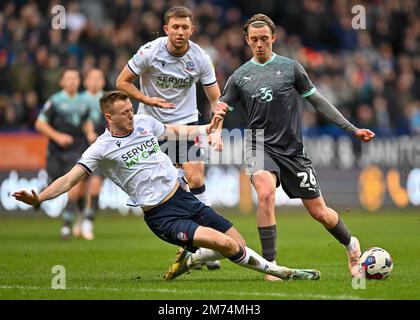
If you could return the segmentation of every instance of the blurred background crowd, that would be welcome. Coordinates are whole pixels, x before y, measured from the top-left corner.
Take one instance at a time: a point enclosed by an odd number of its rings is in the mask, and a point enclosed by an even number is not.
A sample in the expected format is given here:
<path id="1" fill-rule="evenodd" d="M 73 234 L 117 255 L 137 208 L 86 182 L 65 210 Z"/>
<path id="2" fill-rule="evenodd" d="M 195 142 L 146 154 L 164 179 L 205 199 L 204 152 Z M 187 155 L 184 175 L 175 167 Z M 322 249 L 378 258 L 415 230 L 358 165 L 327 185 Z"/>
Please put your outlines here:
<path id="1" fill-rule="evenodd" d="M 231 74 L 243 63 L 251 58 L 251 53 L 244 41 L 241 30 L 244 22 L 255 13 L 264 13 L 270 16 L 277 25 L 276 33 L 278 38 L 273 49 L 276 53 L 296 59 L 305 67 L 318 90 L 323 94 L 349 119 L 356 125 L 373 129 L 380 135 L 420 134 L 420 3 L 416 0 L 325 1 L 319 0 L 246 1 L 236 0 L 215 0 L 211 1 L 191 0 L 135 0 L 43 1 L 8 0 L 0 2 L 0 131 L 33 130 L 33 124 L 43 104 L 49 96 L 60 89 L 58 84 L 61 70 L 68 65 L 78 67 L 82 73 L 95 66 L 103 70 L 107 78 L 107 89 L 114 88 L 116 77 L 127 62 L 140 46 L 164 34 L 162 27 L 163 14 L 170 6 L 183 5 L 191 8 L 195 16 L 196 32 L 192 39 L 203 47 L 212 57 L 221 89 Z M 303 107 L 303 131 L 305 135 L 331 134 L 340 135 L 343 131 L 319 118 L 312 108 L 304 102 Z M 352 10 L 353 5 L 363 5 L 366 10 L 366 30 L 356 30 L 352 28 Z M 52 7 L 59 4 L 66 8 L 66 30 L 52 29 Z M 244 116 L 239 110 L 226 119 L 226 127 L 245 127 Z M 209 112 L 205 112 L 207 104 L 203 90 L 198 90 L 198 101 L 205 122 L 209 117 Z"/>

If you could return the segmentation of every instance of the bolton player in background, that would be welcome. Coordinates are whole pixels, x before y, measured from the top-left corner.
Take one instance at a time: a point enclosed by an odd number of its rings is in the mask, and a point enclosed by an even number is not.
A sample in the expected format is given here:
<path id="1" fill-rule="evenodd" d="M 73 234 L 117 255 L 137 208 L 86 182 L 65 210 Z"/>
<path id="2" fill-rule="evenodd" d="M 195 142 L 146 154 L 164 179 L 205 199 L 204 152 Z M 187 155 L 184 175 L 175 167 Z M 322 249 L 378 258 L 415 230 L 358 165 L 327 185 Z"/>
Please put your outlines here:
<path id="1" fill-rule="evenodd" d="M 67 68 L 62 73 L 60 80 L 60 84 L 62 90 L 52 95 L 44 105 L 35 123 L 35 128 L 49 139 L 46 170 L 48 174 L 50 182 L 61 176 L 69 170 L 79 158 L 88 145 L 96 139 L 93 123 L 89 119 L 89 110 L 78 92 L 81 80 L 79 70 L 72 68 Z M 68 201 L 63 212 L 63 218 L 64 222 L 61 231 L 61 237 L 66 240 L 71 237 L 73 223 L 76 215 L 79 210 L 79 202 L 84 196 L 86 184 L 83 180 L 80 184 L 69 190 L 68 195 Z"/>
<path id="2" fill-rule="evenodd" d="M 159 38 L 140 47 L 136 54 L 130 59 L 118 77 L 116 83 L 117 88 L 126 92 L 130 97 L 139 101 L 138 112 L 149 115 L 166 124 L 197 125 L 199 116 L 196 98 L 196 82 L 200 81 L 212 108 L 216 105 L 221 92 L 216 80 L 214 68 L 210 57 L 200 46 L 189 40 L 194 31 L 193 18 L 192 12 L 186 7 L 178 6 L 172 8 L 165 13 L 163 28 L 167 36 Z M 177 143 L 173 147 L 166 141 L 165 145 L 173 163 L 182 166 L 191 192 L 203 203 L 210 205 L 206 192 L 204 177 L 204 163 L 202 159 L 203 152 L 199 145 L 201 139 L 199 135 L 196 140 L 185 143 Z M 210 142 L 219 152 L 223 147 L 220 131 L 209 136 Z M 211 269 L 220 267 L 219 262 L 206 264 Z M 141 92 L 132 82 L 139 77 Z M 176 155 L 171 154 L 171 151 L 176 149 Z M 193 160 L 188 155 L 194 155 Z"/>
<path id="3" fill-rule="evenodd" d="M 246 161 L 251 175 L 251 181 L 258 195 L 257 222 L 263 257 L 269 261 L 275 262 L 277 232 L 275 214 L 275 190 L 280 184 L 290 198 L 301 198 L 304 205 L 313 218 L 322 224 L 347 250 L 349 268 L 352 276 L 360 274 L 357 265 L 361 252 L 358 239 L 352 235 L 336 211 L 326 206 L 312 163 L 305 153 L 302 140 L 301 117 L 297 100 L 303 98 L 310 102 L 319 113 L 329 120 L 364 142 L 370 141 L 375 135 L 372 131 L 365 129 L 358 129 L 345 119 L 339 111 L 317 91 L 303 68 L 297 61 L 275 54 L 272 50 L 272 45 L 276 39 L 274 22 L 264 14 L 256 14 L 247 21 L 243 28 L 245 39 L 252 51 L 254 57 L 237 69 L 229 79 L 220 98 L 221 102 L 214 110 L 227 110 L 227 106 L 238 106 L 245 109 L 248 116 L 247 128 L 252 130 L 264 129 L 264 163 L 259 163 L 251 155 L 255 152 L 252 142 L 247 152 L 250 156 Z M 266 280 L 276 280 L 276 278 L 268 275 Z"/>

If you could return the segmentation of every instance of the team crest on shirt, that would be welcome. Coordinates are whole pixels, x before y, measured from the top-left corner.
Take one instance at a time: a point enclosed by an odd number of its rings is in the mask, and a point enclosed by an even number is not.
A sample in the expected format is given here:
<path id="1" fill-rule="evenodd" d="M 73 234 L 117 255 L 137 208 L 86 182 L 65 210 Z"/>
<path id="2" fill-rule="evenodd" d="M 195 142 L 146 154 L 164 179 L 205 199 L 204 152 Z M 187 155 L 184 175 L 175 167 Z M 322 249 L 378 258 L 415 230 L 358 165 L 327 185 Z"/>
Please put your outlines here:
<path id="1" fill-rule="evenodd" d="M 187 234 L 183 232 L 179 232 L 177 235 L 177 238 L 182 241 L 186 242 L 188 240 L 187 235 Z"/>
<path id="2" fill-rule="evenodd" d="M 138 127 L 137 130 L 137 131 L 140 136 L 144 136 L 148 135 L 149 132 L 143 128 L 142 127 Z"/>
<path id="3" fill-rule="evenodd" d="M 192 61 L 188 61 L 186 64 L 186 70 L 190 72 L 194 70 L 195 69 L 195 65 Z"/>

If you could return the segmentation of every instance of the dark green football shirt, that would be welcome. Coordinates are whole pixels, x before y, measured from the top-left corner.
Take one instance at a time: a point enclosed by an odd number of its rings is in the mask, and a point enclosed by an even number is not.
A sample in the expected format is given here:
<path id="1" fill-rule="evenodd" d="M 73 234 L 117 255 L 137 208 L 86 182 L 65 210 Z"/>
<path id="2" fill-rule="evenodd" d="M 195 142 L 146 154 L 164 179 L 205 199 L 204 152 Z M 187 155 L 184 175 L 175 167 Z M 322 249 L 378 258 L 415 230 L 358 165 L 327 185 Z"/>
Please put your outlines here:
<path id="1" fill-rule="evenodd" d="M 73 144 L 68 148 L 63 149 L 51 139 L 49 142 L 49 153 L 52 154 L 58 151 L 60 152 L 76 150 L 83 150 L 88 146 L 85 134 L 83 130 L 83 126 L 86 121 L 88 121 L 89 113 L 89 108 L 87 104 L 83 99 L 80 94 L 69 96 L 63 89 L 50 97 L 44 105 L 39 114 L 38 119 L 46 122 L 55 129 L 63 133 L 71 135 L 74 139 Z"/>
<path id="2" fill-rule="evenodd" d="M 274 154 L 291 155 L 302 154 L 303 148 L 301 126 L 301 114 L 298 101 L 302 97 L 307 97 L 313 94 L 316 90 L 302 66 L 296 61 L 273 53 L 272 58 L 263 65 L 252 59 L 238 68 L 228 80 L 222 94 L 220 100 L 231 106 L 244 108 L 247 114 L 247 129 L 264 129 L 264 151 Z"/>

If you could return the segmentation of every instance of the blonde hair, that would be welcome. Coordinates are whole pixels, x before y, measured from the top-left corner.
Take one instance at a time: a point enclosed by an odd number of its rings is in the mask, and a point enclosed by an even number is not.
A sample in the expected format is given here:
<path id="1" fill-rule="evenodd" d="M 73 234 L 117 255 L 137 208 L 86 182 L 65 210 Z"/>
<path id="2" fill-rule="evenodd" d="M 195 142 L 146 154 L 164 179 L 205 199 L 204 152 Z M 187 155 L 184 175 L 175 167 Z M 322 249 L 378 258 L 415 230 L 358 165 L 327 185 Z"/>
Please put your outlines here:
<path id="1" fill-rule="evenodd" d="M 116 101 L 124 101 L 128 99 L 129 99 L 129 97 L 125 92 L 116 90 L 112 90 L 114 91 L 108 91 L 104 93 L 99 102 L 102 113 L 109 113 L 113 105 Z"/>

